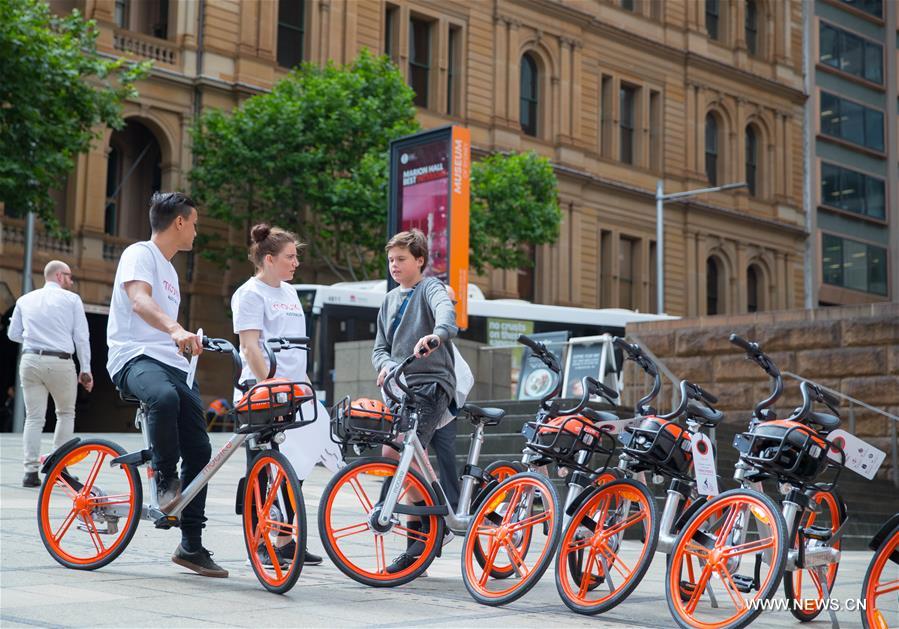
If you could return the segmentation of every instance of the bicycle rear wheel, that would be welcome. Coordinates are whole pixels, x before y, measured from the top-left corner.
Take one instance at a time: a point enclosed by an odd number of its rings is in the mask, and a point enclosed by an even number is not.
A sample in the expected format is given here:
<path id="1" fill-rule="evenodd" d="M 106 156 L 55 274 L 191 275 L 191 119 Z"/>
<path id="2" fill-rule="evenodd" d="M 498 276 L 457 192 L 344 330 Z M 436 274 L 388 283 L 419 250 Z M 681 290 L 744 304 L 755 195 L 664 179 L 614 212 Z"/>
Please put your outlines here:
<path id="1" fill-rule="evenodd" d="M 514 475 L 523 472 L 527 469 L 521 462 L 494 461 L 484 469 L 485 475 L 489 475 L 497 481 L 501 482 Z M 495 579 L 505 579 L 515 574 L 515 569 L 512 563 L 495 562 L 489 575 Z M 481 568 L 485 566 L 487 558 L 484 549 L 478 540 L 473 548 L 475 558 Z M 529 534 L 522 536 L 521 542 L 518 546 L 520 552 L 526 554 L 530 539 Z M 475 502 L 475 507 L 481 504 L 480 500 Z"/>
<path id="2" fill-rule="evenodd" d="M 558 591 L 563 601 L 573 611 L 584 614 L 598 614 L 612 609 L 625 599 L 639 584 L 651 563 L 658 541 L 658 519 L 653 498 L 644 484 L 629 480 L 615 480 L 604 484 L 593 490 L 573 515 L 562 536 L 559 554 L 555 566 L 555 578 Z"/>
<path id="3" fill-rule="evenodd" d="M 252 568 L 263 587 L 272 592 L 282 594 L 288 591 L 294 586 L 302 571 L 306 548 L 306 514 L 301 488 L 293 467 L 282 453 L 274 450 L 264 450 L 255 457 L 246 478 L 243 500 L 243 527 L 245 544 Z"/>
<path id="4" fill-rule="evenodd" d="M 477 602 L 488 605 L 503 605 L 518 599 L 531 589 L 545 572 L 555 552 L 561 527 L 561 516 L 558 498 L 549 479 L 531 472 L 524 472 L 511 477 L 496 487 L 483 501 L 473 515 L 470 527 L 466 534 L 462 552 L 462 574 L 467 590 Z M 520 578 L 510 583 L 502 579 L 491 579 L 492 568 L 498 561 L 500 565 L 511 564 Z M 482 546 L 486 558 L 483 567 L 475 560 L 475 544 Z M 526 549 L 523 542 L 528 540 Z"/>
<path id="5" fill-rule="evenodd" d="M 809 622 L 818 616 L 823 610 L 824 591 L 818 575 L 810 569 L 798 569 L 786 574 L 784 580 L 784 593 L 787 599 L 791 601 L 790 611 L 794 617 L 803 622 Z M 820 529 L 826 529 L 834 534 L 846 518 L 845 505 L 837 494 L 818 491 L 812 497 L 812 501 L 821 506 L 821 513 L 809 512 L 801 525 L 806 529 L 813 526 Z M 825 567 L 825 573 L 827 589 L 832 594 L 839 564 L 834 563 Z M 805 544 L 807 550 L 823 544 L 812 538 L 806 538 Z M 791 542 L 791 548 L 798 548 L 799 531 L 798 526 Z M 838 541 L 832 546 L 837 549 L 841 546 Z"/>
<path id="6" fill-rule="evenodd" d="M 52 557 L 63 566 L 74 569 L 91 570 L 107 565 L 122 553 L 134 535 L 141 515 L 142 486 L 136 469 L 130 466 L 110 466 L 109 461 L 126 453 L 118 444 L 97 439 L 82 441 L 56 455 L 56 461 L 48 470 L 39 495 L 37 513 L 42 542 Z"/>
<path id="7" fill-rule="evenodd" d="M 382 502 L 397 469 L 397 461 L 384 457 L 372 457 L 357 460 L 339 471 L 331 480 L 325 489 L 320 502 L 318 519 L 321 538 L 327 554 L 342 572 L 358 582 L 375 587 L 393 587 L 409 582 L 425 571 L 435 557 L 443 537 L 443 518 L 437 515 L 409 516 L 394 513 L 386 526 L 382 527 L 377 522 Z M 410 469 L 403 482 L 397 504 L 434 507 L 438 504 L 437 496 L 417 471 Z M 401 556 L 414 548 L 414 560 L 408 562 L 389 564 L 387 559 Z"/>
<path id="8" fill-rule="evenodd" d="M 890 623 L 899 620 L 899 528 L 895 528 L 884 541 L 873 556 L 866 573 L 862 590 L 866 608 L 861 610 L 862 621 L 865 629 L 888 629 Z M 893 627 L 899 626 L 898 621 Z"/>

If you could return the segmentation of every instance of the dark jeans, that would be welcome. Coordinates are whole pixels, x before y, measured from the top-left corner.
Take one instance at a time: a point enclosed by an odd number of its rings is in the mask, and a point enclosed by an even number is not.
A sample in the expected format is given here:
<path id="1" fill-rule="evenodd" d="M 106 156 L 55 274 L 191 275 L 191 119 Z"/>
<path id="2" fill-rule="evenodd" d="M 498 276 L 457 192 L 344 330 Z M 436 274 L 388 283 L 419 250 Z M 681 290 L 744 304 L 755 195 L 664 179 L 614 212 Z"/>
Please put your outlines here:
<path id="1" fill-rule="evenodd" d="M 147 422 L 154 469 L 166 477 L 174 479 L 179 458 L 182 458 L 181 475 L 182 488 L 186 487 L 209 462 L 211 455 L 211 446 L 204 419 L 204 412 L 196 382 L 191 390 L 187 388 L 186 373 L 147 356 L 140 356 L 127 363 L 113 378 L 113 382 L 119 389 L 140 399 L 148 408 Z M 207 489 L 205 486 L 182 512 L 181 519 L 182 534 L 185 538 L 198 537 L 206 519 L 204 515 Z"/>
<path id="2" fill-rule="evenodd" d="M 427 449 L 434 435 L 437 425 L 449 406 L 450 400 L 448 393 L 438 384 L 433 383 L 413 384 L 408 387 L 416 394 L 416 402 L 419 412 L 419 416 L 417 433 L 422 446 Z"/>
<path id="3" fill-rule="evenodd" d="M 453 509 L 457 509 L 460 492 L 460 485 L 459 474 L 456 462 L 455 444 L 457 433 L 455 420 L 434 432 L 430 446 L 437 458 L 439 478 L 448 500 Z"/>

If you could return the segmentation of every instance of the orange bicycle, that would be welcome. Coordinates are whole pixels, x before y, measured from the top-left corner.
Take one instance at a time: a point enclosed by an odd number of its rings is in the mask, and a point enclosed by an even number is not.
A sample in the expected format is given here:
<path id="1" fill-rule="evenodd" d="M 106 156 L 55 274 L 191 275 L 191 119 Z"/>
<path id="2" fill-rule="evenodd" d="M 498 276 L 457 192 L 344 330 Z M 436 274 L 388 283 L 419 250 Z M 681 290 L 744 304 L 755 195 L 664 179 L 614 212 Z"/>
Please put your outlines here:
<path id="1" fill-rule="evenodd" d="M 246 392 L 231 412 L 236 427 L 235 433 L 183 491 L 181 498 L 164 512 L 159 508 L 147 426 L 146 409 L 136 398 L 122 398 L 140 405 L 134 422 L 143 435 L 145 449 L 131 453 L 109 440 L 74 438 L 44 460 L 42 471 L 47 475 L 39 496 L 37 512 L 40 534 L 45 548 L 58 563 L 72 569 L 92 570 L 105 566 L 120 556 L 132 539 L 140 519 L 151 520 L 160 530 L 180 526 L 179 514 L 206 485 L 228 459 L 246 443 L 255 454 L 247 476 L 239 483 L 238 498 L 246 547 L 253 571 L 265 589 L 280 594 L 291 589 L 301 573 L 306 545 L 306 515 L 300 484 L 289 461 L 276 448 L 284 439 L 284 431 L 310 424 L 318 418 L 303 419 L 301 405 L 315 397 L 308 384 L 272 377 L 276 368 L 275 352 L 297 349 L 307 350 L 308 338 L 272 338 L 264 344 L 270 363 L 269 378 L 252 386 L 238 381 L 241 370 L 240 356 L 232 344 L 224 339 L 202 337 L 204 350 L 232 355 L 234 386 Z M 289 537 L 295 546 L 292 558 L 274 549 L 275 537 Z M 146 465 L 150 503 L 143 504 L 143 492 L 138 468 Z M 266 553 L 270 562 L 262 562 Z M 288 560 L 286 567 L 279 558 Z"/>
<path id="2" fill-rule="evenodd" d="M 862 622 L 865 629 L 889 629 L 890 626 L 899 628 L 899 513 L 896 513 L 885 523 L 872 539 L 869 546 L 875 553 L 866 571 L 862 589 L 864 605 L 861 611 Z"/>

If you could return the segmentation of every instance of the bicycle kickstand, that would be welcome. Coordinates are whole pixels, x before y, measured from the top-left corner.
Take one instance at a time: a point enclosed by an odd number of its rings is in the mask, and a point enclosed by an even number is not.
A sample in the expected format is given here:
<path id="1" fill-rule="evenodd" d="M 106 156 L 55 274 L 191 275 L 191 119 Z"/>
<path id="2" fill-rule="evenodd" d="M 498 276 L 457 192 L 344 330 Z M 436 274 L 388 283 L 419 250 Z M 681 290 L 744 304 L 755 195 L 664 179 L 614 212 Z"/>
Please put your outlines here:
<path id="1" fill-rule="evenodd" d="M 833 629 L 839 629 L 840 625 L 835 610 L 831 604 L 831 594 L 827 582 L 827 573 L 826 566 L 817 566 L 811 569 L 817 577 L 822 589 L 823 600 L 827 607 L 831 620 Z"/>

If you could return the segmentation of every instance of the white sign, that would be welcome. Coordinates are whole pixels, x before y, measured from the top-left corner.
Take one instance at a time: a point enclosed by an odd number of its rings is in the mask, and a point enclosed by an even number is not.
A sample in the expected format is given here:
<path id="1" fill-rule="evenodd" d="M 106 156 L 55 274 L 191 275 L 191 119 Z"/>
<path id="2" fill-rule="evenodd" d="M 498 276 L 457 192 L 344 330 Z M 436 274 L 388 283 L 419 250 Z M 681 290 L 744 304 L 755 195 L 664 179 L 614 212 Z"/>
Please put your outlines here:
<path id="1" fill-rule="evenodd" d="M 192 388 L 195 378 L 198 361 L 198 354 L 193 354 L 190 359 L 189 368 L 186 381 L 188 389 Z M 203 329 L 199 328 L 196 334 L 200 339 L 200 343 L 202 343 Z"/>
<path id="2" fill-rule="evenodd" d="M 701 433 L 696 433 L 691 436 L 691 447 L 697 490 L 700 495 L 715 496 L 719 494 L 713 447 L 709 438 Z"/>
<path id="3" fill-rule="evenodd" d="M 827 440 L 841 448 L 845 454 L 845 467 L 868 479 L 873 479 L 877 471 L 885 458 L 886 453 L 869 444 L 861 439 L 841 429 L 837 429 L 827 434 Z M 842 463 L 842 457 L 839 451 L 831 448 L 828 453 L 829 458 L 838 463 Z"/>

